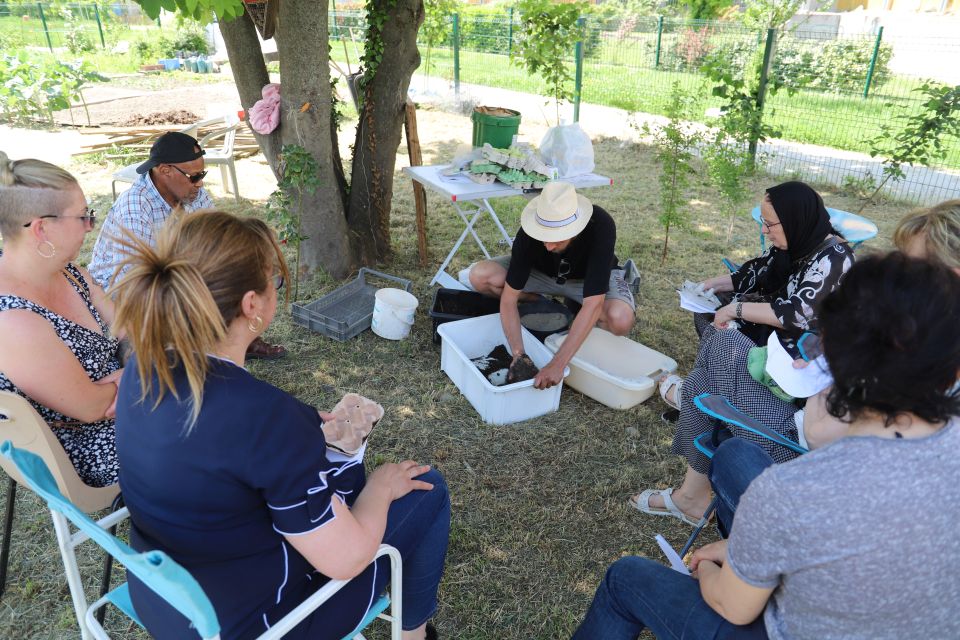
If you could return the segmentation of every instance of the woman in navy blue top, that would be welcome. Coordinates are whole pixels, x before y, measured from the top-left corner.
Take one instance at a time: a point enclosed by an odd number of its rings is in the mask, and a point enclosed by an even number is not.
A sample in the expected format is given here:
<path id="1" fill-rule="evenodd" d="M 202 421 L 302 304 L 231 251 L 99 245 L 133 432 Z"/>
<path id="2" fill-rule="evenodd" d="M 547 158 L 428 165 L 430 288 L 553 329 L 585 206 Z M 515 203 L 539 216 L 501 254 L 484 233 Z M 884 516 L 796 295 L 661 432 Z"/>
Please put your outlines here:
<path id="1" fill-rule="evenodd" d="M 117 409 L 117 439 L 121 487 L 132 519 L 131 544 L 138 550 L 161 549 L 187 568 L 202 586 L 216 610 L 224 639 L 257 637 L 331 578 L 354 580 L 286 637 L 341 639 L 353 630 L 382 592 L 389 579 L 389 562 L 370 563 L 381 541 L 399 548 L 403 559 L 403 624 L 405 639 L 428 638 L 426 622 L 434 614 L 449 532 L 449 500 L 442 475 L 412 461 L 383 465 L 365 479 L 362 452 L 352 458 L 327 451 L 322 414 L 288 394 L 250 375 L 242 366 L 246 346 L 270 325 L 286 269 L 274 236 L 261 221 L 206 211 L 170 221 L 155 248 L 137 245 L 127 277 L 117 285 L 118 322 L 127 327 L 136 353 L 121 383 Z M 129 574 L 133 604 L 150 633 L 156 638 L 188 638 L 196 635 L 185 618 Z"/>

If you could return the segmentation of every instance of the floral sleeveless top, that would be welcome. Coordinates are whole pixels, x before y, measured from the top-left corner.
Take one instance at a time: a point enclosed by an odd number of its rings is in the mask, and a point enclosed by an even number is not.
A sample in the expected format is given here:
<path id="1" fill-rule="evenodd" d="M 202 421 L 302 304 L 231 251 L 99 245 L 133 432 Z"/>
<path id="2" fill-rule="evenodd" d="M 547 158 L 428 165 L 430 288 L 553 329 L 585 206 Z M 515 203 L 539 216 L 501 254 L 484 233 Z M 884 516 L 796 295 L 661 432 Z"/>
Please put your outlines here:
<path id="1" fill-rule="evenodd" d="M 89 486 L 100 487 L 117 482 L 118 464 L 115 448 L 114 420 L 110 419 L 91 423 L 82 423 L 38 403 L 29 398 L 0 371 L 0 390 L 11 391 L 25 397 L 49 425 L 70 458 L 82 480 Z M 73 288 L 80 295 L 99 327 L 102 335 L 91 330 L 22 297 L 11 295 L 0 295 L 0 311 L 23 309 L 35 312 L 49 321 L 60 338 L 75 356 L 91 379 L 97 381 L 120 368 L 118 353 L 119 341 L 113 337 L 92 302 L 89 286 L 75 265 L 68 264 L 65 270 Z"/>

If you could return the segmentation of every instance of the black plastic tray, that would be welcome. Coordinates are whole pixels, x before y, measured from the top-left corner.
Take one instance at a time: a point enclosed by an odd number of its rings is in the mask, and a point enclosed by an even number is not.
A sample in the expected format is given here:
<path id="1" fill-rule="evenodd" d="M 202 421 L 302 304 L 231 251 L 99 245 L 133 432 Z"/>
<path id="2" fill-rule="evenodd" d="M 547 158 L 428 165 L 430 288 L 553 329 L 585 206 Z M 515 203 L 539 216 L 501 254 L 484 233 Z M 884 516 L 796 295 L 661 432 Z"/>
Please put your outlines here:
<path id="1" fill-rule="evenodd" d="M 483 295 L 477 292 L 454 289 L 440 288 L 435 291 L 432 307 L 429 314 L 433 322 L 433 340 L 434 344 L 440 344 L 441 340 L 437 330 L 438 326 L 447 322 L 482 316 L 499 312 L 499 299 Z"/>

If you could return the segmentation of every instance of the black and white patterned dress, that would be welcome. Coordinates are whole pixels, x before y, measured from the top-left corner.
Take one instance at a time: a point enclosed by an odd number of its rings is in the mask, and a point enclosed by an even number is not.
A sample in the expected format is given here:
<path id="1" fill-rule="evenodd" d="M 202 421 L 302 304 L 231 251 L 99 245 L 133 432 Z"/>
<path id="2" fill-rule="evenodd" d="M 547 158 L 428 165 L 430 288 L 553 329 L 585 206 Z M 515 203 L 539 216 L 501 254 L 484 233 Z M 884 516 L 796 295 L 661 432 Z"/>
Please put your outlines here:
<path id="1" fill-rule="evenodd" d="M 0 390 L 11 391 L 27 398 L 43 419 L 47 422 L 65 450 L 82 480 L 90 486 L 100 487 L 117 482 L 118 464 L 115 448 L 114 420 L 103 420 L 92 423 L 82 423 L 38 403 L 29 398 L 0 371 Z M 24 298 L 11 295 L 0 295 L 0 312 L 16 309 L 26 309 L 41 315 L 49 321 L 60 338 L 76 357 L 92 381 L 99 380 L 120 368 L 118 357 L 118 341 L 113 337 L 91 300 L 89 285 L 74 265 L 68 263 L 66 270 L 75 280 L 68 279 L 95 319 L 102 333 L 98 334 Z"/>
<path id="2" fill-rule="evenodd" d="M 712 430 L 713 422 L 693 405 L 693 399 L 704 392 L 726 397 L 737 408 L 779 433 L 793 440 L 798 439 L 793 417 L 799 407 L 776 397 L 770 390 L 753 379 L 747 368 L 749 350 L 757 345 L 742 332 L 728 329 L 720 330 L 708 323 L 713 318 L 700 315 L 695 320 L 701 339 L 697 358 L 693 369 L 686 378 L 682 388 L 680 414 L 671 452 L 684 456 L 695 471 L 707 475 L 710 461 L 694 445 L 694 439 Z M 843 276 L 854 263 L 854 254 L 848 243 L 842 242 L 828 243 L 805 260 L 799 262 L 790 277 L 782 295 L 771 300 L 770 305 L 785 329 L 776 331 L 787 352 L 795 351 L 795 341 L 803 332 L 816 330 L 815 308 L 822 299 L 840 284 Z M 749 293 L 767 293 L 758 290 L 758 284 L 773 259 L 768 251 L 757 258 L 746 263 L 732 275 L 735 299 Z M 797 454 L 750 432 L 732 427 L 734 435 L 756 442 L 778 462 L 788 461 Z"/>

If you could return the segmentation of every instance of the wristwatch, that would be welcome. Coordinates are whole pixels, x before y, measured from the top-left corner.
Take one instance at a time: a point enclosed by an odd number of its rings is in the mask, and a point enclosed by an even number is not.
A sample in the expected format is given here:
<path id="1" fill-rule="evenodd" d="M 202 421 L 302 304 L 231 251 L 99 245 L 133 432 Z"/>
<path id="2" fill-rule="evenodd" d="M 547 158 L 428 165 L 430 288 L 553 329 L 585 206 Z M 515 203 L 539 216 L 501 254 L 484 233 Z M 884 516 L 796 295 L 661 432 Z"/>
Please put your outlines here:
<path id="1" fill-rule="evenodd" d="M 743 319 L 742 310 L 743 306 L 743 302 L 738 302 L 736 306 L 736 318 L 737 320 L 741 320 Z"/>

